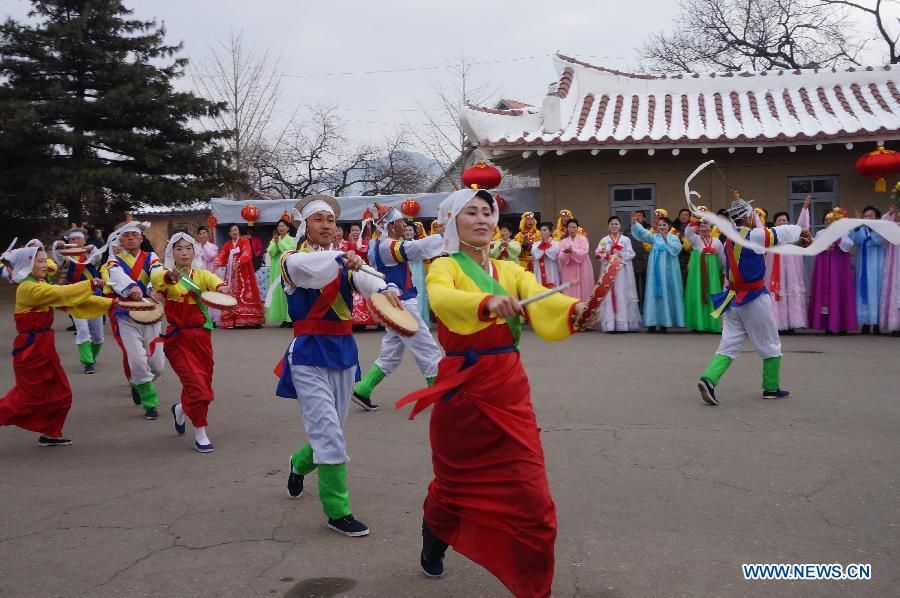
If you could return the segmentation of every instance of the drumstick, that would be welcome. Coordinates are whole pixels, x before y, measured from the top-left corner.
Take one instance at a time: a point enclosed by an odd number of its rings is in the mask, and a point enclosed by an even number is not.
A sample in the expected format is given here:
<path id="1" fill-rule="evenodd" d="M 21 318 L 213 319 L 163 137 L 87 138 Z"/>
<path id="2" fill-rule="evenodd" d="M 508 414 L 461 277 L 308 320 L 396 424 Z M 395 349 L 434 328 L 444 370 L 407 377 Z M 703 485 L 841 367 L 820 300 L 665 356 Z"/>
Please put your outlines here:
<path id="1" fill-rule="evenodd" d="M 557 293 L 559 293 L 573 286 L 577 285 L 580 281 L 579 279 L 575 279 L 552 288 L 546 291 L 527 298 L 519 302 L 520 307 L 524 307 L 529 304 L 546 298 Z"/>
<path id="2" fill-rule="evenodd" d="M 383 280 L 385 279 L 385 275 L 373 268 L 364 264 L 360 266 L 359 270 L 366 273 L 377 277 Z M 346 264 L 346 258 L 341 257 L 342 263 Z"/>

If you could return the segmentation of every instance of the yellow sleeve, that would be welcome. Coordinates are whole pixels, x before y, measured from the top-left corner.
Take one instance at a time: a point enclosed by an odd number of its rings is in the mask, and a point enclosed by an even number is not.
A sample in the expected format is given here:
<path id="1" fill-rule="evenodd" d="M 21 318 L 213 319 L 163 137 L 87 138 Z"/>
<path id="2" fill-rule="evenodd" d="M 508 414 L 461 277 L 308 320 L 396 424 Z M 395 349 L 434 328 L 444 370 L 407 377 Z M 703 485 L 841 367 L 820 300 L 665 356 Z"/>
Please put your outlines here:
<path id="1" fill-rule="evenodd" d="M 48 270 L 48 276 L 55 276 L 58 271 L 58 265 L 52 258 L 48 257 L 46 261 Z"/>
<path id="2" fill-rule="evenodd" d="M 196 278 L 195 283 L 204 291 L 216 291 L 221 286 L 225 283 L 218 276 L 211 272 L 206 270 L 195 270 Z"/>
<path id="3" fill-rule="evenodd" d="M 27 281 L 20 284 L 17 289 L 16 296 L 16 313 L 36 308 L 57 307 L 72 307 L 88 300 L 93 295 L 92 284 L 88 280 L 68 285 L 51 285 L 44 282 L 35 282 Z"/>
<path id="4" fill-rule="evenodd" d="M 152 288 L 158 292 L 162 292 L 170 286 L 165 279 L 165 275 L 168 271 L 164 268 L 156 268 L 150 275 L 150 281 Z"/>
<path id="5" fill-rule="evenodd" d="M 457 334 L 472 334 L 486 328 L 495 322 L 486 318 L 481 313 L 483 303 L 491 296 L 479 290 L 476 285 L 465 276 L 455 261 L 449 258 L 439 258 L 431 264 L 426 279 L 426 288 L 431 308 L 444 325 Z"/>
<path id="6" fill-rule="evenodd" d="M 570 326 L 570 315 L 578 301 L 560 292 L 530 304 L 525 307 L 530 323 L 536 334 L 546 341 L 560 341 L 569 337 L 573 332 Z M 517 264 L 509 264 L 517 269 L 515 273 L 517 295 L 520 300 L 533 296 L 546 291 L 546 287 L 538 283 L 534 275 Z"/>
<path id="7" fill-rule="evenodd" d="M 90 319 L 100 317 L 106 314 L 109 310 L 112 304 L 113 300 L 110 298 L 93 295 L 86 300 L 78 304 L 67 309 L 67 312 L 75 318 L 86 319 Z"/>

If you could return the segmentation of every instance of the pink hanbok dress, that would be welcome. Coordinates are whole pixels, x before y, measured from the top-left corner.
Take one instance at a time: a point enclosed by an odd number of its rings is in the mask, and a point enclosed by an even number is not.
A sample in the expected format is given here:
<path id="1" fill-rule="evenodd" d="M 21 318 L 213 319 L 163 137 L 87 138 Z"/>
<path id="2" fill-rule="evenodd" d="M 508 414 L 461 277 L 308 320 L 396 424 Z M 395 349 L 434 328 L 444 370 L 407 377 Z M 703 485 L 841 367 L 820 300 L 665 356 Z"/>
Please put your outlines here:
<path id="1" fill-rule="evenodd" d="M 885 242 L 884 273 L 882 283 L 879 316 L 880 328 L 883 334 L 888 332 L 895 333 L 900 332 L 900 246 Z M 895 214 L 887 213 L 881 219 L 895 221 L 900 226 Z"/>
<path id="2" fill-rule="evenodd" d="M 783 331 L 808 328 L 808 301 L 804 257 L 797 255 L 786 255 L 767 253 L 765 257 L 766 265 L 766 284 L 772 298 L 772 305 L 778 330 Z M 809 209 L 802 209 L 797 225 L 804 229 L 809 229 Z"/>
<path id="3" fill-rule="evenodd" d="M 587 301 L 593 292 L 594 284 L 593 270 L 589 255 L 589 243 L 587 237 L 577 235 L 574 239 L 566 237 L 560 241 L 559 263 L 562 283 L 578 279 L 579 283 L 565 290 L 565 294 L 576 298 L 582 301 Z M 571 252 L 565 251 L 571 248 Z"/>

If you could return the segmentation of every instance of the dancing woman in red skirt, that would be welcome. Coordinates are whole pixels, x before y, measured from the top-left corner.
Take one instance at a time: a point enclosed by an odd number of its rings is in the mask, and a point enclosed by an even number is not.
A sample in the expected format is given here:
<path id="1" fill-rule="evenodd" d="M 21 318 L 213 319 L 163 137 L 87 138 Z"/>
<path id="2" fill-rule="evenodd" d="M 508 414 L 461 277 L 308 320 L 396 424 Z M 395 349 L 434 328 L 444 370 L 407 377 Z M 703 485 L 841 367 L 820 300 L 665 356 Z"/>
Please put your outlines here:
<path id="1" fill-rule="evenodd" d="M 574 332 L 570 324 L 586 305 L 560 293 L 522 308 L 519 301 L 547 290 L 518 263 L 488 259 L 488 250 L 498 217 L 497 205 L 488 192 L 468 189 L 450 194 L 440 206 L 438 218 L 446 227 L 444 246 L 450 257 L 433 261 L 426 282 L 433 312 L 437 315 L 439 340 L 446 352 L 433 387 L 412 393 L 398 402 L 398 408 L 415 402 L 411 418 L 433 404 L 430 431 L 434 473 L 424 505 L 422 570 L 432 578 L 443 575 L 443 557 L 448 545 L 490 571 L 516 596 L 549 596 L 552 584 L 557 521 L 545 469 L 544 457 L 526 375 L 517 350 L 522 316 L 527 315 L 537 335 L 548 341 L 560 341 Z"/>

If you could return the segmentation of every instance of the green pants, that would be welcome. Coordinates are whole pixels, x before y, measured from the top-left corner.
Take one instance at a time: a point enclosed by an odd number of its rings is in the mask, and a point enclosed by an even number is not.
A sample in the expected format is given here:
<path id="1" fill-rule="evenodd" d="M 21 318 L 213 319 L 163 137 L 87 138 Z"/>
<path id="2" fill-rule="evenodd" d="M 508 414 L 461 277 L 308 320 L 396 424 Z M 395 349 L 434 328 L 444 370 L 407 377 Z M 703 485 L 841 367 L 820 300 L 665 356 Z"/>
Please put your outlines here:
<path id="1" fill-rule="evenodd" d="M 159 404 L 159 398 L 152 381 L 149 381 L 138 385 L 132 384 L 132 386 L 137 392 L 140 397 L 142 408 L 146 410 L 157 407 Z"/>
<path id="2" fill-rule="evenodd" d="M 295 472 L 305 476 L 318 468 L 318 489 L 324 512 L 328 518 L 333 520 L 340 519 L 352 513 L 350 505 L 349 494 L 346 478 L 346 464 L 315 464 L 313 460 L 313 451 L 310 444 L 306 443 L 291 456 L 291 464 Z"/>

